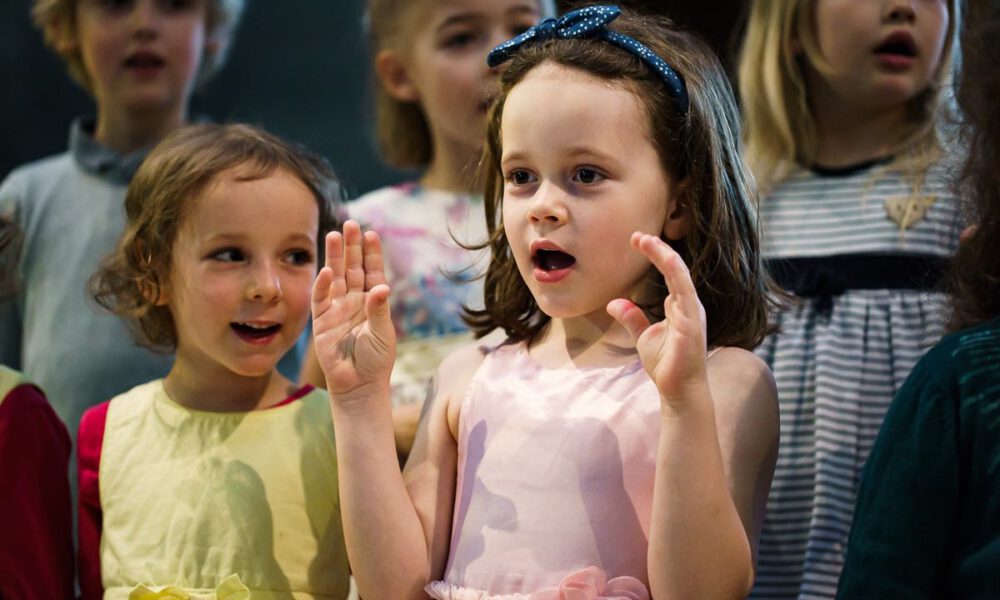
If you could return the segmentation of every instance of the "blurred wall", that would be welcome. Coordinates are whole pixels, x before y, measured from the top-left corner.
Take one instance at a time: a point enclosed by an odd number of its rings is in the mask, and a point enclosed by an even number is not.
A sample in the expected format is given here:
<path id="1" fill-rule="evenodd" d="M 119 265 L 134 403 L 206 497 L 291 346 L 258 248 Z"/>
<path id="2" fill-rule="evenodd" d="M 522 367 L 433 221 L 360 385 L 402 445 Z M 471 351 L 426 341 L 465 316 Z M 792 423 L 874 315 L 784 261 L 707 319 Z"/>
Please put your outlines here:
<path id="1" fill-rule="evenodd" d="M 286 138 L 304 144 L 330 160 L 352 196 L 404 178 L 408 175 L 386 168 L 379 162 L 373 139 L 367 51 L 361 25 L 364 0 L 296 0 L 290 3 L 273 0 L 247 0 L 247 7 L 226 67 L 193 100 L 191 113 L 219 121 L 244 121 L 260 125 Z M 69 121 L 76 115 L 94 112 L 88 95 L 70 80 L 60 60 L 43 45 L 41 33 L 32 26 L 29 18 L 30 0 L 3 0 L 0 4 L 0 73 L 3 85 L 0 102 L 0 179 L 17 165 L 65 150 Z M 702 33 L 718 51 L 726 51 L 728 39 L 744 3 L 736 0 L 662 1 L 624 0 L 629 4 L 671 15 L 678 23 Z"/>

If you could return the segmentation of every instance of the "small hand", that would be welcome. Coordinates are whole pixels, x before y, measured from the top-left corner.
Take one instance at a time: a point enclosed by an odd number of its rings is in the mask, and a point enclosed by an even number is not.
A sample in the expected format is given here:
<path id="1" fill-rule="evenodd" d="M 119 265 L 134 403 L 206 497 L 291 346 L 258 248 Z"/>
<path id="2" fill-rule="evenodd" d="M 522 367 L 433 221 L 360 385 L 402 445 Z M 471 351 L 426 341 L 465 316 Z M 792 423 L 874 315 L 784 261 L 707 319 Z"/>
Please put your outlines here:
<path id="1" fill-rule="evenodd" d="M 666 402 L 680 402 L 693 389 L 707 389 L 706 360 L 706 317 L 688 270 L 681 257 L 668 245 L 656 236 L 635 232 L 631 239 L 632 247 L 646 256 L 663 275 L 670 293 L 664 301 L 664 320 L 651 325 L 642 310 L 628 299 L 615 299 L 608 304 L 607 310 L 629 333 L 635 342 L 642 363 Z"/>
<path id="2" fill-rule="evenodd" d="M 377 233 L 370 231 L 363 234 L 357 222 L 346 221 L 342 233 L 330 232 L 326 239 L 326 263 L 316 278 L 312 298 L 313 328 L 316 356 L 326 378 L 328 389 L 333 397 L 374 385 L 387 388 L 396 350 L 395 332 L 388 305 L 389 288 L 385 282 L 381 245 Z"/>

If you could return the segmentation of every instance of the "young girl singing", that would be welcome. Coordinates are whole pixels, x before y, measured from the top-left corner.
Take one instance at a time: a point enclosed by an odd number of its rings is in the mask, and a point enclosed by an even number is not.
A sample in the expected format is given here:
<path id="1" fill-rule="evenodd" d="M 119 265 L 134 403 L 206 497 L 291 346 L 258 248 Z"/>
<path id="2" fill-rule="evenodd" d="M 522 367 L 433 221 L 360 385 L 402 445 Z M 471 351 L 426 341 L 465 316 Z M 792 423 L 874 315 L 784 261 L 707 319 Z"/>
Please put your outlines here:
<path id="1" fill-rule="evenodd" d="M 335 225 L 332 175 L 321 162 L 264 132 L 247 126 L 199 125 L 172 134 L 150 154 L 131 183 L 126 198 L 127 228 L 116 250 L 92 281 L 98 301 L 128 319 L 145 345 L 175 350 L 174 364 L 166 377 L 143 384 L 85 413 L 79 431 L 80 516 L 80 576 L 84 598 L 173 598 L 214 594 L 221 598 L 347 598 L 349 581 L 339 510 L 335 445 L 326 395 L 308 386 L 298 387 L 276 371 L 276 363 L 300 336 L 308 321 L 310 289 L 316 269 L 317 240 Z"/>
<path id="2" fill-rule="evenodd" d="M 491 52 L 491 64 L 507 63 L 499 99 L 490 114 L 486 158 L 486 209 L 493 256 L 485 282 L 485 308 L 470 315 L 478 335 L 500 328 L 509 336 L 503 344 L 459 350 L 442 363 L 410 460 L 400 476 L 393 451 L 389 377 L 396 349 L 380 242 L 376 232 L 362 233 L 353 221 L 327 239 L 327 263 L 317 279 L 313 299 L 315 345 L 330 391 L 337 441 L 345 536 L 362 598 L 502 599 L 744 597 L 753 581 L 755 548 L 777 446 L 777 418 L 774 385 L 764 364 L 749 351 L 765 335 L 767 289 L 756 246 L 753 185 L 741 162 L 738 119 L 724 71 L 703 44 L 656 19 L 622 15 L 617 7 L 595 5 L 543 23 Z"/>
<path id="3" fill-rule="evenodd" d="M 835 593 L 853 513 L 859 476 L 891 400 L 918 359 L 943 333 L 944 294 L 936 291 L 947 257 L 955 251 L 963 221 L 950 188 L 949 167 L 943 160 L 937 119 L 950 62 L 953 4 L 950 0 L 760 0 L 753 4 L 741 58 L 740 82 L 746 119 L 747 153 L 758 181 L 767 192 L 761 206 L 763 253 L 779 284 L 802 300 L 776 317 L 778 333 L 768 338 L 758 351 L 774 370 L 780 398 L 782 443 L 761 540 L 760 569 L 754 595 L 763 598 L 832 597 Z"/>

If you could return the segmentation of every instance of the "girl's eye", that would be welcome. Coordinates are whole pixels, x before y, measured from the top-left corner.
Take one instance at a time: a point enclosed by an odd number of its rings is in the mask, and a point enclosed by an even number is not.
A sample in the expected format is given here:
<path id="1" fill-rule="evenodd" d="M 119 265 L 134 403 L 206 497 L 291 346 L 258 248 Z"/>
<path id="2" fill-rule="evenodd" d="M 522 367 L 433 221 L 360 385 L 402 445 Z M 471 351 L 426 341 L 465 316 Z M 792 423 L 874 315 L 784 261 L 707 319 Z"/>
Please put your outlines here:
<path id="1" fill-rule="evenodd" d="M 471 45 L 476 39 L 476 33 L 465 31 L 456 32 L 446 36 L 444 39 L 443 46 L 450 49 L 459 49 Z"/>
<path id="2" fill-rule="evenodd" d="M 596 183 L 604 179 L 604 176 L 594 169 L 584 167 L 577 169 L 574 175 L 573 179 L 584 184 L 591 184 Z"/>
<path id="3" fill-rule="evenodd" d="M 525 185 L 534 181 L 534 177 L 529 171 L 522 169 L 514 169 L 509 174 L 507 178 L 510 182 L 516 185 Z"/>
<path id="4" fill-rule="evenodd" d="M 314 262 L 313 253 L 307 250 L 295 250 L 288 253 L 288 261 L 292 264 L 297 266 L 310 265 Z"/>
<path id="5" fill-rule="evenodd" d="M 220 262 L 238 262 L 244 260 L 245 256 L 241 250 L 233 248 L 226 248 L 217 251 L 211 254 L 210 258 Z"/>
<path id="6" fill-rule="evenodd" d="M 168 11 L 178 12 L 187 10 L 195 6 L 198 0 L 160 0 L 160 3 L 163 8 Z"/>
<path id="7" fill-rule="evenodd" d="M 91 4 L 98 6 L 102 9 L 109 11 L 121 11 L 129 8 L 132 4 L 132 0 L 97 0 Z"/>

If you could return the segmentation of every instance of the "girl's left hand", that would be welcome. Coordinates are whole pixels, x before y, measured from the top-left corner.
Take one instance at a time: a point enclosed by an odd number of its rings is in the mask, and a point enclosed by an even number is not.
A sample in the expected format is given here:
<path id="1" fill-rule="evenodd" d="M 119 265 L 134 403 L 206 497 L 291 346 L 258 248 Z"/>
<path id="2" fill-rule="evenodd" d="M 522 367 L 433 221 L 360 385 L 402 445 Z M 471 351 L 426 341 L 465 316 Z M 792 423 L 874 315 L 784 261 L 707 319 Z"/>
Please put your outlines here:
<path id="1" fill-rule="evenodd" d="M 607 311 L 631 334 L 643 365 L 660 392 L 662 399 L 668 403 L 681 403 L 690 391 L 707 389 L 706 358 L 706 313 L 698 297 L 688 269 L 679 254 L 657 236 L 635 232 L 631 239 L 632 247 L 646 256 L 663 275 L 669 291 L 664 303 L 665 320 L 651 325 L 642 310 L 631 300 L 617 298 L 608 304 Z"/>

